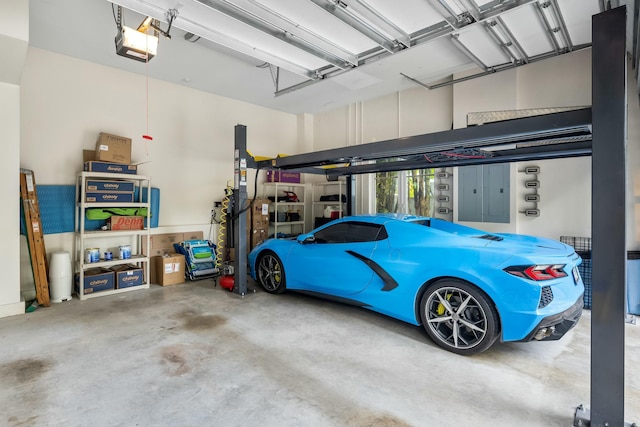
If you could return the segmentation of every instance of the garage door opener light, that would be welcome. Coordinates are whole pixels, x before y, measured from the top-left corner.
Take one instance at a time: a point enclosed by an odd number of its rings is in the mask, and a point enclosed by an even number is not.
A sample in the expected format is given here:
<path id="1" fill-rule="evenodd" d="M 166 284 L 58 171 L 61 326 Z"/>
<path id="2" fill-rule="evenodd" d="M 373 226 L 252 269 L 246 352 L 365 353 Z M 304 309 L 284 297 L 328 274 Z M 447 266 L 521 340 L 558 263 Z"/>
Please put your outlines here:
<path id="1" fill-rule="evenodd" d="M 117 6 L 117 16 L 114 11 L 114 16 L 118 31 L 115 38 L 116 52 L 118 55 L 146 63 L 156 55 L 159 41 L 159 33 L 170 39 L 171 39 L 170 32 L 172 24 L 178 13 L 176 9 L 171 9 L 166 13 L 166 17 L 169 24 L 168 29 L 165 31 L 160 28 L 159 21 L 150 16 L 145 17 L 145 18 L 136 29 L 131 28 L 124 25 L 123 12 L 122 6 Z M 147 33 L 153 29 L 153 34 Z"/>
<path id="2" fill-rule="evenodd" d="M 118 31 L 115 39 L 116 49 L 116 53 L 121 56 L 143 62 L 146 62 L 152 58 L 157 54 L 158 40 L 157 36 L 144 33 L 129 27 L 123 26 Z"/>

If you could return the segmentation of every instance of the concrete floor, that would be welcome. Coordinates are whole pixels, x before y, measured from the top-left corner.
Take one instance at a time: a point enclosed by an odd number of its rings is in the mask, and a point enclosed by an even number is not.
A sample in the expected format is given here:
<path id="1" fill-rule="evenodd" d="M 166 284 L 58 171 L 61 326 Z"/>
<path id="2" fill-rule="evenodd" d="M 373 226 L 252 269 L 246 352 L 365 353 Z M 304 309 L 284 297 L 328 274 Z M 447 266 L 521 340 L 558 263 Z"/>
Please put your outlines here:
<path id="1" fill-rule="evenodd" d="M 388 427 L 421 426 L 571 426 L 575 406 L 589 403 L 590 341 L 590 311 L 586 311 L 579 325 L 559 342 L 497 344 L 487 352 L 475 357 L 456 356 L 434 345 L 422 329 L 368 311 L 290 293 L 274 297 L 261 291 L 241 299 L 207 280 L 163 288 L 159 286 L 119 295 L 55 304 L 29 314 L 0 319 L 0 426 L 307 426 Z M 626 421 L 640 422 L 640 326 L 627 324 Z"/>

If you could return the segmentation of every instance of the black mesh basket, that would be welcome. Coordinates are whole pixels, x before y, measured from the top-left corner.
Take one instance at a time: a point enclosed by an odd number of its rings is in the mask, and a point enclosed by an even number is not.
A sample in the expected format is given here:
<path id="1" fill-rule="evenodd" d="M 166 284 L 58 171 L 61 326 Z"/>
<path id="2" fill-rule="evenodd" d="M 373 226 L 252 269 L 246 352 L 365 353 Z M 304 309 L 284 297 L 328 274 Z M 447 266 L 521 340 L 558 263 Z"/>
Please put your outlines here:
<path id="1" fill-rule="evenodd" d="M 592 244 L 592 239 L 588 237 L 561 236 L 560 241 L 573 247 L 576 252 L 584 261 L 578 266 L 578 270 L 584 283 L 585 289 L 583 300 L 584 302 L 584 308 L 591 309 L 592 301 L 592 262 L 591 258 Z"/>

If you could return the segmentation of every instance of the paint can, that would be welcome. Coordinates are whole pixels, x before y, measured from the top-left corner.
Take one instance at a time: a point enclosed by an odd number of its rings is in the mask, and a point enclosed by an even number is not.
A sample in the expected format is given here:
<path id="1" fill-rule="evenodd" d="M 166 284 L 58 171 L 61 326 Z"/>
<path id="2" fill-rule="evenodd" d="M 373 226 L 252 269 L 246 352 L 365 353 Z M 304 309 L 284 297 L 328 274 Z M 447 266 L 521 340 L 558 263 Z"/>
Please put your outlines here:
<path id="1" fill-rule="evenodd" d="M 122 259 L 130 259 L 131 257 L 131 249 L 130 245 L 121 245 L 123 246 L 119 246 L 119 258 Z"/>
<path id="2" fill-rule="evenodd" d="M 89 248 L 85 249 L 85 263 L 91 263 L 98 262 L 100 258 L 100 253 L 99 248 Z"/>
<path id="3" fill-rule="evenodd" d="M 108 251 L 104 252 L 104 259 L 105 261 L 109 261 L 113 259 L 113 255 L 111 251 Z"/>

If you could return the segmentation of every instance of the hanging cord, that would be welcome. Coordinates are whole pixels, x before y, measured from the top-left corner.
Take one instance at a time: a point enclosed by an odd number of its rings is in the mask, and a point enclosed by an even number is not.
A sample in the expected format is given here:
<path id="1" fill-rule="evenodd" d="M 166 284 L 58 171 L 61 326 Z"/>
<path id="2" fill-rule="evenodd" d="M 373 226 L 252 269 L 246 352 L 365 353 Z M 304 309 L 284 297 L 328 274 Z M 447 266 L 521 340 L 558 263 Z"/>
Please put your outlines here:
<path id="1" fill-rule="evenodd" d="M 146 59 L 145 63 L 146 77 L 146 91 L 145 98 L 146 106 L 145 110 L 146 118 L 146 133 L 142 137 L 145 141 L 145 147 L 146 157 L 149 158 L 149 148 L 148 141 L 153 140 L 149 133 L 149 59 L 149 50 L 148 46 L 149 40 L 145 33 L 146 49 Z"/>
<path id="2" fill-rule="evenodd" d="M 256 172 L 254 180 L 254 195 L 252 199 L 248 205 L 244 208 L 240 210 L 230 218 L 233 220 L 238 219 L 240 215 L 245 212 L 249 210 L 253 205 L 256 199 L 257 195 L 257 185 L 260 168 L 259 164 L 256 169 Z"/>
<path id="3" fill-rule="evenodd" d="M 145 137 L 149 135 L 149 61 L 148 54 L 147 52 L 146 69 L 146 133 L 143 137 L 145 140 L 145 147 L 147 159 L 149 155 L 148 144 L 149 139 Z M 148 45 L 148 40 L 147 43 Z"/>

